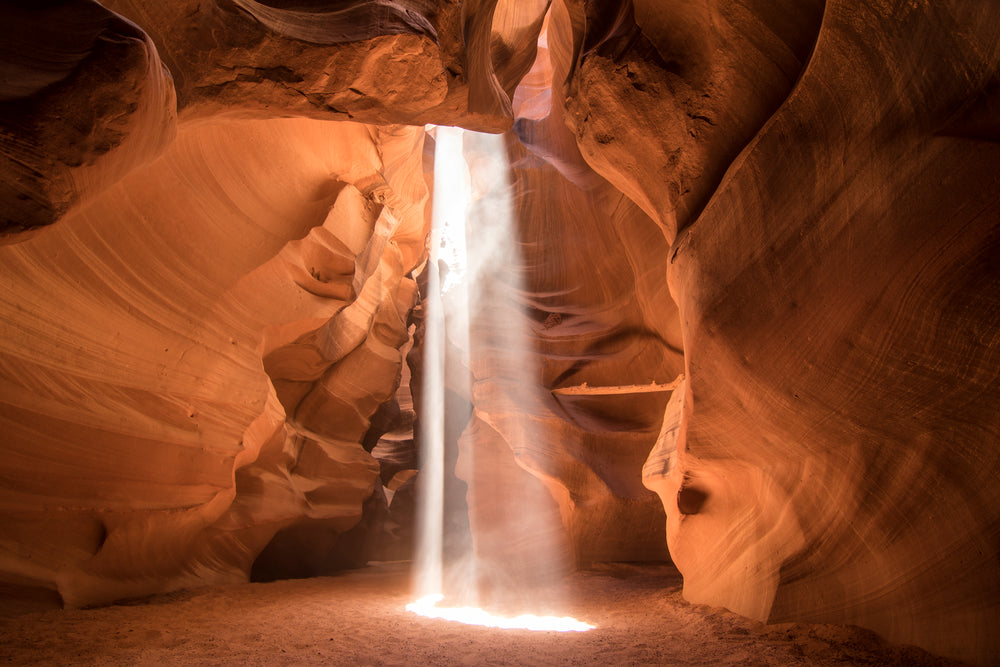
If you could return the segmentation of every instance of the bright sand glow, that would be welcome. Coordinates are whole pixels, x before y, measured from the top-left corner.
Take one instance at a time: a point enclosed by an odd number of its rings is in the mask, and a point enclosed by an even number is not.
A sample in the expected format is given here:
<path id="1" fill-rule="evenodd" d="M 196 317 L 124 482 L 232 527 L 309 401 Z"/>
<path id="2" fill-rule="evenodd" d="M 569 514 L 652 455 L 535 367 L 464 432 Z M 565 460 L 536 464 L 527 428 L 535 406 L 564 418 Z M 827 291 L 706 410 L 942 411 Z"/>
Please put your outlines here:
<path id="1" fill-rule="evenodd" d="M 443 598 L 444 456 L 446 366 L 471 368 L 470 331 L 473 318 L 485 318 L 496 351 L 497 376 L 488 379 L 508 386 L 508 395 L 522 396 L 536 390 L 526 326 L 511 308 L 517 309 L 515 294 L 519 291 L 519 262 L 505 143 L 499 135 L 471 135 L 473 159 L 466 159 L 464 130 L 441 126 L 435 129 L 434 189 L 425 310 L 421 428 L 421 465 L 417 501 L 416 601 L 405 608 L 422 616 L 490 627 L 553 631 L 585 631 L 594 627 L 572 618 L 525 614 L 514 617 L 495 616 L 477 607 L 437 607 Z M 475 559 L 470 553 L 463 588 L 465 593 L 476 590 Z M 530 441 L 537 437 L 528 419 L 517 428 L 520 438 Z M 446 362 L 445 348 L 461 356 L 457 364 Z M 525 511 L 525 522 L 536 513 Z M 466 235 L 466 225 L 475 233 Z"/>
<path id="2" fill-rule="evenodd" d="M 593 626 L 570 617 L 540 616 L 525 614 L 514 617 L 496 616 L 480 608 L 472 607 L 436 607 L 437 603 L 443 599 L 442 594 L 426 596 L 406 606 L 406 610 L 428 618 L 437 618 L 466 624 L 505 629 L 523 629 L 535 631 L 582 632 L 595 628 Z"/>

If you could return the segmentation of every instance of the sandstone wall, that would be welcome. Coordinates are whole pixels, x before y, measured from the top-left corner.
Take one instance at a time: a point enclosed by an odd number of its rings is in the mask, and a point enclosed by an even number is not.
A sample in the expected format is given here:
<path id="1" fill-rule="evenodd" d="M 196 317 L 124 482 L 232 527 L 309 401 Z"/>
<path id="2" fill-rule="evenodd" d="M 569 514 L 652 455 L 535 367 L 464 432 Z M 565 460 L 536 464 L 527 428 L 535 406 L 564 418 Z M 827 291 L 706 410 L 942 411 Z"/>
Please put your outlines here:
<path id="1" fill-rule="evenodd" d="M 996 84 L 1000 52 L 992 36 L 1000 19 L 992 3 L 860 3 L 832 0 L 824 5 L 755 3 L 634 3 L 634 25 L 596 41 L 569 87 L 573 122 L 586 158 L 660 220 L 673 244 L 667 274 L 683 327 L 686 382 L 673 401 L 646 470 L 647 485 L 660 491 L 668 517 L 668 542 L 690 600 L 727 607 L 760 619 L 855 623 L 935 651 L 981 662 L 995 661 L 1000 577 L 998 562 L 998 321 L 998 175 Z M 649 141 L 653 126 L 670 127 Z"/>
<path id="2" fill-rule="evenodd" d="M 562 528 L 551 537 L 576 560 L 662 556 L 662 516 L 646 486 L 661 494 L 667 542 L 691 601 L 725 606 L 757 619 L 854 623 L 943 654 L 988 664 L 999 651 L 1000 547 L 998 178 L 1000 13 L 993 2 L 680 0 L 307 3 L 190 0 L 174 3 L 72 1 L 4 7 L 0 96 L 0 281 L 0 478 L 0 577 L 7 586 L 56 591 L 70 606 L 246 577 L 255 558 L 279 531 L 292 545 L 306 525 L 336 537 L 381 510 L 383 474 L 411 455 L 397 450 L 384 471 L 369 451 L 388 421 L 375 415 L 398 389 L 410 307 L 419 299 L 412 273 L 426 257 L 428 183 L 422 124 L 432 122 L 506 133 L 520 237 L 528 260 L 521 302 L 538 374 L 528 392 L 507 382 L 488 346 L 456 396 L 470 401 L 485 456 L 459 461 L 459 474 L 490 489 L 486 498 L 469 498 L 472 524 L 520 524 L 489 502 L 537 489 Z M 525 439 L 518 412 L 530 415 L 543 437 Z M 678 389 L 639 391 L 684 376 Z"/>

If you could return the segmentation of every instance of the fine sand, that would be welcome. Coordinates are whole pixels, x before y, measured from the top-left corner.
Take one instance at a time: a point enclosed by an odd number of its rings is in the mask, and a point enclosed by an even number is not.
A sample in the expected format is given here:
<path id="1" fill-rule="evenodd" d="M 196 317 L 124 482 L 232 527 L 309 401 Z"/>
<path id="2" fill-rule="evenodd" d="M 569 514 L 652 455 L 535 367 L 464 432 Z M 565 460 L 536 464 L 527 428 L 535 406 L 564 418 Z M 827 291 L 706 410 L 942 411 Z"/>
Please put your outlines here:
<path id="1" fill-rule="evenodd" d="M 890 645 L 869 631 L 844 626 L 793 624 L 763 626 L 725 611 L 687 604 L 680 595 L 681 576 L 669 566 L 604 565 L 567 578 L 564 614 L 597 626 L 584 634 L 491 629 L 414 616 L 403 609 L 410 600 L 410 575 L 405 563 L 386 563 L 332 577 L 230 586 L 181 592 L 102 608 L 78 610 L 32 609 L 26 603 L 0 602 L 0 663 L 22 665 L 510 665 L 957 665 L 916 648 Z"/>

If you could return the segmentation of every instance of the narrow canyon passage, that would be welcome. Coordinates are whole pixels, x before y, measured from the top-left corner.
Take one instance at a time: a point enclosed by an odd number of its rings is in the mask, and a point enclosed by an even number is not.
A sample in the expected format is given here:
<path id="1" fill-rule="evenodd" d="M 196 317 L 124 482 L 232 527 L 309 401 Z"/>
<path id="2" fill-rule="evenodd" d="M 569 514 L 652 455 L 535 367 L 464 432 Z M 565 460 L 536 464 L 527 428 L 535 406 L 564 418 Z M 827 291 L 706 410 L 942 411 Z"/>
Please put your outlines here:
<path id="1" fill-rule="evenodd" d="M 977 0 L 24 0 L 0 5 L 0 610 L 4 609 L 0 656 L 16 662 L 364 662 L 797 664 L 962 662 L 1000 665 L 1000 61 L 1000 2 Z M 444 603 L 575 618 L 596 628 L 563 636 L 469 628 L 405 612 L 418 595 L 441 593 Z"/>

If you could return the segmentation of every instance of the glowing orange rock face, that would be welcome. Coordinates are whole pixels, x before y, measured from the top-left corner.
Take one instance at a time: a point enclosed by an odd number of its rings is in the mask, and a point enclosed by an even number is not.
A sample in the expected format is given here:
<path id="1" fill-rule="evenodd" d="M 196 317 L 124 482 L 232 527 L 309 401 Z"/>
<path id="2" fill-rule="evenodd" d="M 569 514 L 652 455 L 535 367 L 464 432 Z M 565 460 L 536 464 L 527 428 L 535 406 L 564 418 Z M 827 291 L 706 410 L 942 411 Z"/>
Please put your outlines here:
<path id="1" fill-rule="evenodd" d="M 209 582 L 241 580 L 277 529 L 309 520 L 339 534 L 360 520 L 364 503 L 380 501 L 379 465 L 364 447 L 374 413 L 395 391 L 427 228 L 422 122 L 517 131 L 508 141 L 516 172 L 520 234 L 529 258 L 525 294 L 539 375 L 530 411 L 545 437 L 524 443 L 508 387 L 494 380 L 486 357 L 463 395 L 478 412 L 471 429 L 490 430 L 487 452 L 460 472 L 495 496 L 469 502 L 473 524 L 518 526 L 518 516 L 495 498 L 543 488 L 563 531 L 548 538 L 579 560 L 662 554 L 662 516 L 644 484 L 661 495 L 670 549 L 692 601 L 725 606 L 759 619 L 855 623 L 944 654 L 987 663 L 997 654 L 1000 395 L 997 71 L 998 9 L 990 2 L 552 2 L 540 61 L 516 96 L 513 90 L 531 63 L 545 2 L 398 3 L 428 13 L 396 17 L 392 35 L 361 26 L 348 43 L 300 32 L 334 24 L 334 8 L 314 2 L 318 21 L 304 23 L 277 2 L 105 2 L 140 27 L 84 0 L 58 5 L 78 18 L 79 35 L 39 10 L 22 27 L 21 82 L 2 89 L 2 160 L 5 247 L 0 248 L 0 477 L 0 572 L 7 583 L 56 589 L 73 605 Z M 620 393 L 619 388 L 668 383 L 681 373 L 685 380 L 673 393 Z M 53 60 L 43 49 L 74 43 L 83 59 Z M 483 549 L 504 560 L 509 542 L 480 539 Z M 100 68 L 120 48 L 120 78 Z M 382 127 L 327 122 L 348 119 L 414 126 Z"/>
<path id="2" fill-rule="evenodd" d="M 647 484 L 661 493 L 668 516 L 668 540 L 690 600 L 723 606 L 762 619 L 849 622 L 871 627 L 891 638 L 980 662 L 994 655 L 1000 582 L 995 534 L 1000 495 L 998 484 L 997 349 L 998 226 L 996 124 L 981 122 L 1000 60 L 975 48 L 999 19 L 996 12 L 974 14 L 936 8 L 915 4 L 903 11 L 828 2 L 815 47 L 795 87 L 732 165 L 698 216 L 683 223 L 672 250 L 669 277 L 684 329 L 686 381 L 683 393 L 674 397 L 661 438 L 647 465 Z M 960 73 L 946 85 L 928 74 L 930 61 L 951 60 Z M 959 21 L 970 36 L 959 40 L 948 27 Z M 905 35 L 922 34 L 919 47 Z"/>
<path id="3" fill-rule="evenodd" d="M 402 359 L 397 347 L 406 337 L 405 315 L 412 304 L 416 284 L 405 276 L 422 254 L 424 188 L 419 173 L 423 129 L 385 131 L 360 125 L 288 120 L 231 122 L 186 128 L 162 158 L 97 197 L 89 206 L 25 242 L 4 247 L 6 281 L 3 356 L 5 360 L 4 474 L 18 483 L 7 486 L 11 520 L 6 522 L 7 568 L 26 583 L 57 588 L 67 604 L 91 603 L 200 583 L 244 579 L 252 561 L 278 528 L 307 517 L 343 532 L 361 518 L 361 506 L 378 487 L 378 464 L 361 445 L 375 408 L 396 390 Z"/>

